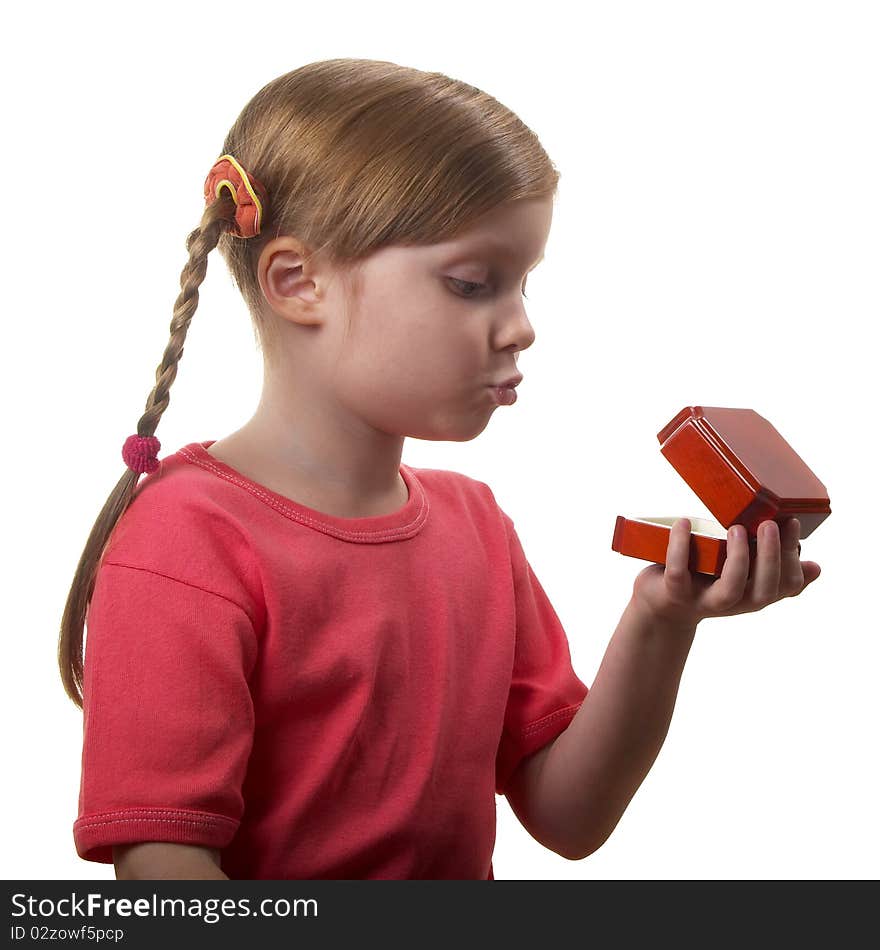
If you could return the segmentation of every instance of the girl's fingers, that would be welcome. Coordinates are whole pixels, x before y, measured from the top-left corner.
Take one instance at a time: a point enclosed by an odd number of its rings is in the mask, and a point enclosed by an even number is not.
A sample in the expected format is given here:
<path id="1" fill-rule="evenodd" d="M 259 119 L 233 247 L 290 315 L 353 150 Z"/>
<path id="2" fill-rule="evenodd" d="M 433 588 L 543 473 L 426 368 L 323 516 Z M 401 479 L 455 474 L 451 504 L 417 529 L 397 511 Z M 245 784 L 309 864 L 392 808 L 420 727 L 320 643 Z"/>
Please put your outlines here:
<path id="1" fill-rule="evenodd" d="M 668 600 L 679 608 L 693 611 L 703 617 L 724 615 L 759 609 L 784 597 L 797 595 L 819 574 L 820 568 L 814 562 L 800 562 L 800 524 L 796 518 L 788 518 L 781 527 L 773 520 L 764 521 L 759 526 L 755 559 L 751 558 L 749 537 L 744 525 L 732 525 L 728 531 L 725 560 L 720 576 L 713 580 L 690 572 L 691 522 L 686 517 L 675 520 L 670 530 L 664 573 L 664 581 Z"/>
<path id="2" fill-rule="evenodd" d="M 745 528 L 741 525 L 732 525 L 728 530 L 726 559 L 719 577 L 710 588 L 705 599 L 706 609 L 714 614 L 721 614 L 731 609 L 741 601 L 748 581 L 750 563 L 748 538 Z"/>
<path id="3" fill-rule="evenodd" d="M 757 607 L 765 606 L 779 599 L 779 590 L 781 574 L 781 539 L 779 527 L 774 520 L 763 521 L 759 526 L 757 540 L 757 554 L 754 567 L 751 589 L 750 601 Z"/>

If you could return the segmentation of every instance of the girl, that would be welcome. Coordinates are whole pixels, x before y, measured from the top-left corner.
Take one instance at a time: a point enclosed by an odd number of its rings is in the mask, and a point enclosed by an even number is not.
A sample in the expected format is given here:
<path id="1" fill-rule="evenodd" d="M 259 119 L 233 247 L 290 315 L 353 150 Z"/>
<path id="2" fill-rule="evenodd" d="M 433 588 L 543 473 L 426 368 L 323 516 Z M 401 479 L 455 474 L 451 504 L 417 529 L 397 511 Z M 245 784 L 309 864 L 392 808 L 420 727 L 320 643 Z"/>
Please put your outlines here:
<path id="1" fill-rule="evenodd" d="M 799 592 L 819 575 L 818 564 L 798 561 L 798 522 L 764 523 L 752 571 L 746 539 L 730 532 L 727 562 L 717 581 L 687 572 L 690 523 L 681 518 L 671 531 L 666 568 L 654 563 L 641 572 L 590 691 L 573 671 L 565 632 L 489 485 L 451 471 L 412 468 L 400 462 L 405 438 L 471 441 L 485 428 L 494 410 L 515 400 L 518 354 L 535 340 L 522 303 L 526 276 L 544 254 L 559 175 L 533 132 L 493 97 L 458 80 L 381 61 L 338 59 L 308 64 L 265 85 L 241 111 L 205 184 L 206 208 L 191 235 L 167 348 L 144 414 L 122 450 L 127 467 L 92 529 L 73 581 L 62 622 L 58 661 L 66 691 L 84 713 L 81 787 L 73 842 L 84 860 L 115 864 L 118 878 L 492 878 L 496 794 L 502 794 L 535 840 L 570 860 L 590 855 L 608 838 L 658 753 L 667 731 L 684 663 L 700 619 L 752 611 Z M 264 391 L 252 420 L 224 439 L 191 443 L 159 461 L 156 437 L 212 248 L 219 247 L 249 308 L 264 358 Z"/>

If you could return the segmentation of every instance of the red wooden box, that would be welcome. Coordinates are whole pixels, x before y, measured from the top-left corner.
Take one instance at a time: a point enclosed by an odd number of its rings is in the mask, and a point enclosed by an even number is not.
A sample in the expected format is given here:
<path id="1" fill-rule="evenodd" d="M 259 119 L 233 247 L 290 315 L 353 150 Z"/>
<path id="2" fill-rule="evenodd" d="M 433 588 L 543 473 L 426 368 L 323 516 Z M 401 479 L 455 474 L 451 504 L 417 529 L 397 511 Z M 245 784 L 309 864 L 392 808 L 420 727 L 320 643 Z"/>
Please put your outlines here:
<path id="1" fill-rule="evenodd" d="M 808 537 L 832 512 L 826 488 L 769 421 L 750 409 L 693 406 L 682 409 L 658 434 L 662 453 L 721 523 L 694 516 L 690 519 L 692 527 L 689 567 L 692 572 L 719 575 L 726 557 L 726 529 L 735 523 L 746 526 L 753 557 L 756 549 L 756 532 L 761 521 L 774 520 L 781 526 L 790 516 L 799 518 L 801 539 Z M 617 516 L 611 548 L 625 555 L 664 564 L 671 526 L 681 516 L 628 518 Z"/>

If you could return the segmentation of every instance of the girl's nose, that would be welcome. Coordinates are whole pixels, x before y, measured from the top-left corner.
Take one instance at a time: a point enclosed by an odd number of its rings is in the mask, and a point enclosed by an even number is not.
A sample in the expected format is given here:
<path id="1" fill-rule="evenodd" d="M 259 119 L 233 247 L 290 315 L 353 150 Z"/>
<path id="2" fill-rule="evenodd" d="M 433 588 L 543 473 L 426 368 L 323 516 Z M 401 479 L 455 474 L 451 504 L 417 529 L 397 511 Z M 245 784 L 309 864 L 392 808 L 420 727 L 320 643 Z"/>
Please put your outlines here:
<path id="1" fill-rule="evenodd" d="M 516 343 L 517 350 L 522 350 L 531 346 L 535 339 L 535 332 L 528 318 L 524 302 L 521 297 L 509 313 L 506 318 L 502 331 L 508 347 L 511 343 Z"/>

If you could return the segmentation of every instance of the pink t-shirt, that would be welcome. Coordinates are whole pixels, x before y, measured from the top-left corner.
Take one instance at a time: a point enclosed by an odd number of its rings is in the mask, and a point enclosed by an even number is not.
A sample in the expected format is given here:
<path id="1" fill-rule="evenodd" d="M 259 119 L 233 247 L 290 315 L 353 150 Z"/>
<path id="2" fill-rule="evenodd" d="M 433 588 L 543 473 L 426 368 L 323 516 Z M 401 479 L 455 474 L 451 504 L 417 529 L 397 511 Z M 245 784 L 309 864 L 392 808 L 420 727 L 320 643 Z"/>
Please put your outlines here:
<path id="1" fill-rule="evenodd" d="M 84 726 L 79 811 L 72 829 L 77 853 L 82 859 L 112 864 L 112 844 L 148 841 L 178 842 L 220 849 L 222 871 L 232 879 L 492 879 L 497 801 L 518 762 L 564 731 L 588 692 L 572 669 L 565 631 L 525 557 L 512 523 L 486 484 L 455 472 L 400 465 L 409 500 L 393 514 L 351 519 L 316 512 L 249 479 L 205 451 L 214 440 L 188 444 L 143 478 L 104 551 L 87 617 L 84 678 Z"/>

